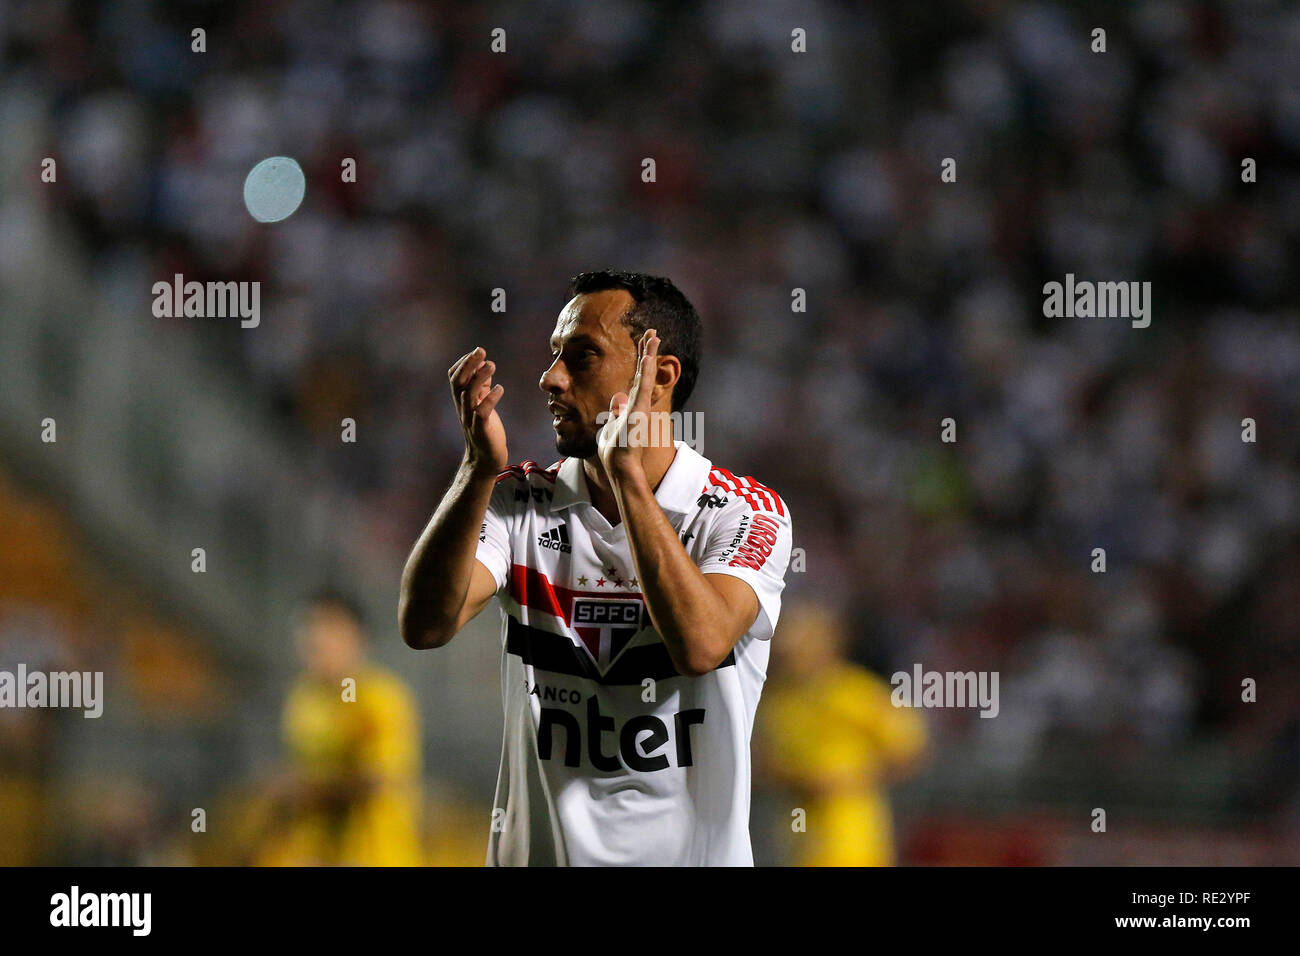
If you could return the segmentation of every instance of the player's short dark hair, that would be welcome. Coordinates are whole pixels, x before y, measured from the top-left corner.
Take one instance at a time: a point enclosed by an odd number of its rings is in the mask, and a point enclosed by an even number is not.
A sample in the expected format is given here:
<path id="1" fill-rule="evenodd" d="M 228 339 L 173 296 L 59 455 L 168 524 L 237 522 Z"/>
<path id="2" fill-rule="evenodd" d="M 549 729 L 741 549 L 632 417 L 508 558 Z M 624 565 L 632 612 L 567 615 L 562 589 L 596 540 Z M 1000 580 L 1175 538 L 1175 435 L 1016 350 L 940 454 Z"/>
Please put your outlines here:
<path id="1" fill-rule="evenodd" d="M 702 344 L 702 322 L 696 310 L 683 293 L 668 278 L 612 269 L 580 273 L 570 281 L 569 297 L 613 289 L 624 289 L 631 294 L 636 304 L 623 318 L 634 341 L 650 328 L 654 328 L 660 340 L 659 354 L 676 356 L 681 365 L 681 374 L 673 389 L 671 407 L 673 411 L 680 411 L 692 392 L 698 377 Z"/>
<path id="2" fill-rule="evenodd" d="M 355 597 L 336 587 L 328 586 L 317 589 L 310 593 L 303 602 L 304 609 L 328 608 L 344 613 L 355 623 L 362 634 L 366 633 L 366 617 L 364 609 Z"/>

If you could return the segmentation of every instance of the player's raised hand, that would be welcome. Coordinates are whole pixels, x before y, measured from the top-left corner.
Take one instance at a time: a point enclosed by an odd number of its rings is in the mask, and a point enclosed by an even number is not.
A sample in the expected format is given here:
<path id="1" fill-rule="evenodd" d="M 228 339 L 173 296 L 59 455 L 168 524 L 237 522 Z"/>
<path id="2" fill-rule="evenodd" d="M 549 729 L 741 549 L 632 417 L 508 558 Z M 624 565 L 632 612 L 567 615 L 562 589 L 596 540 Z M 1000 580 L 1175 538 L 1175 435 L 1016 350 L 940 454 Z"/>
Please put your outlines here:
<path id="1" fill-rule="evenodd" d="M 647 329 L 638 343 L 638 361 L 631 392 L 628 402 L 634 412 L 638 412 L 648 415 L 651 410 L 651 402 L 655 383 L 657 355 L 660 342 L 655 329 Z"/>
<path id="2" fill-rule="evenodd" d="M 655 329 L 647 329 L 638 342 L 637 365 L 630 393 L 619 392 L 612 396 L 608 418 L 598 437 L 598 452 L 602 463 L 610 474 L 623 467 L 641 465 L 645 448 L 661 444 L 662 423 L 656 421 L 651 411 L 651 400 L 655 385 L 659 340 Z"/>
<path id="3" fill-rule="evenodd" d="M 495 408 L 504 391 L 503 385 L 491 383 L 496 369 L 495 363 L 487 359 L 485 349 L 478 347 L 460 358 L 448 371 L 452 392 L 463 430 L 467 459 L 474 468 L 495 473 L 508 465 L 508 451 L 504 426 Z"/>

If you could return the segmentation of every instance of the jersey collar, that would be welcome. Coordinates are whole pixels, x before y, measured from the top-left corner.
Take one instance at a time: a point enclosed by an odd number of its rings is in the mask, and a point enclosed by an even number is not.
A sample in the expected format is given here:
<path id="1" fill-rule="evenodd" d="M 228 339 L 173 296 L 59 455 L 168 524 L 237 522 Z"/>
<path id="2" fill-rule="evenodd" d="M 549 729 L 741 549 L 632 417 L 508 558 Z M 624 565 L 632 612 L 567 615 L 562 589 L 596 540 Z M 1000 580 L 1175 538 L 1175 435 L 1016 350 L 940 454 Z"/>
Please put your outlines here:
<path id="1" fill-rule="evenodd" d="M 690 512 L 696 505 L 700 494 L 707 484 L 712 463 L 681 440 L 673 440 L 676 452 L 673 460 L 655 492 L 655 498 L 663 510 L 684 514 Z M 569 457 L 564 460 L 558 469 L 551 506 L 554 511 L 582 503 L 590 506 L 591 502 L 583 469 L 583 459 Z"/>

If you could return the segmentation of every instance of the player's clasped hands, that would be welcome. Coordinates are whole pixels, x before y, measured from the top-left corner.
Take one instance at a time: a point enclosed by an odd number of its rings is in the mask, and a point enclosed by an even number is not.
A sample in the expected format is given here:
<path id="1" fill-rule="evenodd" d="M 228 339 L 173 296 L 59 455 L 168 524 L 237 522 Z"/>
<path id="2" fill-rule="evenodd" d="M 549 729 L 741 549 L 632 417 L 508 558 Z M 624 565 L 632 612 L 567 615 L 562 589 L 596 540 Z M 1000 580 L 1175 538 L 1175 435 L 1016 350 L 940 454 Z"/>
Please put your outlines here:
<path id="1" fill-rule="evenodd" d="M 495 363 L 487 359 L 485 350 L 479 346 L 459 359 L 448 371 L 454 401 L 457 408 L 464 435 L 467 461 L 475 468 L 496 473 L 508 465 L 508 451 L 504 426 L 495 408 L 504 391 L 503 385 L 491 383 L 496 369 Z"/>

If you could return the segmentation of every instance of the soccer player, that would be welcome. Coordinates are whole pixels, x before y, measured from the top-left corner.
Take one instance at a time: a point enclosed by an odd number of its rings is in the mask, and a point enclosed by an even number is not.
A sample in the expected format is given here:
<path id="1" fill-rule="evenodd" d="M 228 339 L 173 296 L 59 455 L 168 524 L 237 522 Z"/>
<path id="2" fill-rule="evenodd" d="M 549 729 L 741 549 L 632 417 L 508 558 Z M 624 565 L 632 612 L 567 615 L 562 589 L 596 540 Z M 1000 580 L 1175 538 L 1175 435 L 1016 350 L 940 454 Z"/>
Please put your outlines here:
<path id="1" fill-rule="evenodd" d="M 796 805 L 804 809 L 806 829 L 789 835 L 794 861 L 800 866 L 892 866 L 896 861 L 895 837 L 887 786 L 913 774 L 927 750 L 927 729 L 921 715 L 910 707 L 893 707 L 890 683 L 845 658 L 844 646 L 848 631 L 838 613 L 824 605 L 807 602 L 789 608 L 778 639 L 768 696 L 756 741 L 761 771 L 788 789 Z"/>
<path id="2" fill-rule="evenodd" d="M 750 865 L 750 738 L 791 549 L 790 510 L 772 489 L 713 464 L 661 426 L 685 404 L 698 377 L 701 319 L 684 295 L 666 278 L 608 270 L 577 275 L 550 339 L 553 360 L 539 380 L 551 413 L 560 461 L 545 468 L 530 460 L 509 467 L 505 429 L 497 409 L 504 387 L 491 381 L 497 367 L 480 347 L 462 356 L 448 372 L 464 432 L 465 453 L 450 487 L 411 553 L 403 576 L 399 612 L 402 637 L 413 648 L 442 647 L 496 595 L 502 607 L 504 741 L 487 856 L 488 865 Z"/>
<path id="3" fill-rule="evenodd" d="M 286 832 L 263 850 L 260 862 L 266 865 L 417 865 L 422 859 L 419 828 L 420 774 L 419 720 L 414 698 L 401 678 L 367 659 L 365 630 L 360 609 L 341 593 L 322 592 L 312 598 L 298 623 L 297 646 L 306 670 L 295 680 L 284 705 L 282 730 L 292 769 L 277 798 L 289 819 Z M 348 677 L 356 682 L 350 689 L 343 684 Z"/>

